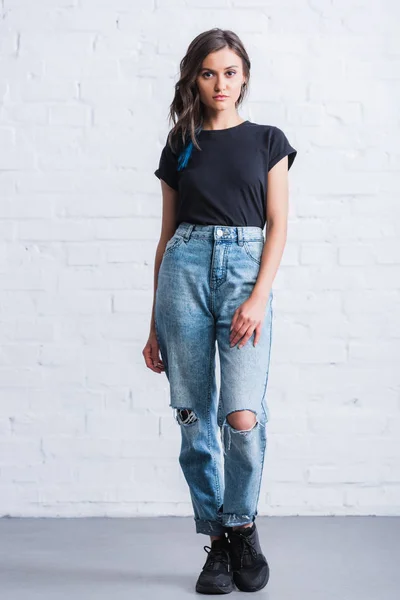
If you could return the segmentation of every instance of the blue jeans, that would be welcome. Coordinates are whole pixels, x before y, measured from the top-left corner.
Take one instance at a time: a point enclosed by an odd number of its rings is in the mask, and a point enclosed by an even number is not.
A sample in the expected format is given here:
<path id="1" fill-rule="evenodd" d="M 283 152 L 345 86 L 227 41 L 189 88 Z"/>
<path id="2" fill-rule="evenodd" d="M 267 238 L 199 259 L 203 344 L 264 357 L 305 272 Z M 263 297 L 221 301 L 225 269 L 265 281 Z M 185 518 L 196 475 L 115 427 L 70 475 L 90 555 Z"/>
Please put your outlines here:
<path id="1" fill-rule="evenodd" d="M 242 348 L 230 347 L 230 326 L 235 310 L 250 296 L 258 275 L 264 243 L 263 229 L 256 227 L 245 227 L 201 225 L 181 222 L 166 246 L 159 270 L 155 302 L 155 325 L 157 338 L 170 389 L 170 403 L 181 432 L 181 446 L 179 462 L 189 487 L 194 513 L 196 532 L 218 536 L 223 534 L 225 527 L 244 525 L 256 519 L 267 438 L 266 425 L 268 418 L 266 394 L 270 357 L 272 318 L 272 289 L 267 301 L 260 339 L 254 348 L 254 334 Z M 246 410 L 255 412 L 256 422 L 252 428 L 244 430 L 235 429 L 226 418 L 231 412 Z M 218 396 L 215 372 L 215 357 L 216 341 L 219 351 L 221 382 Z"/>

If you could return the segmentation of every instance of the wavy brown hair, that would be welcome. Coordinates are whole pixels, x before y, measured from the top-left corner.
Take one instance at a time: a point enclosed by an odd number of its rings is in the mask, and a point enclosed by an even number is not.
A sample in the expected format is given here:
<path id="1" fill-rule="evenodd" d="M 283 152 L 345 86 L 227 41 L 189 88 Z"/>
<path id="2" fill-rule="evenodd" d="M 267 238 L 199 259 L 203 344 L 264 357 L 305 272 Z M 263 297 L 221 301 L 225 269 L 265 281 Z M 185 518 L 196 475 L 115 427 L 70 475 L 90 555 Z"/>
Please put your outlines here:
<path id="1" fill-rule="evenodd" d="M 247 82 L 249 81 L 251 64 L 247 53 L 240 39 L 233 31 L 214 28 L 197 35 L 190 44 L 185 55 L 180 63 L 180 79 L 175 85 L 175 94 L 169 110 L 169 119 L 174 125 L 168 136 L 168 142 L 173 152 L 177 151 L 177 139 L 182 143 L 181 149 L 191 141 L 196 148 L 201 150 L 195 135 L 201 130 L 204 117 L 204 108 L 201 102 L 196 82 L 203 61 L 208 54 L 227 47 L 234 51 L 242 59 L 243 71 Z M 245 97 L 249 85 L 243 85 L 238 99 L 235 104 L 236 108 L 240 105 Z"/>

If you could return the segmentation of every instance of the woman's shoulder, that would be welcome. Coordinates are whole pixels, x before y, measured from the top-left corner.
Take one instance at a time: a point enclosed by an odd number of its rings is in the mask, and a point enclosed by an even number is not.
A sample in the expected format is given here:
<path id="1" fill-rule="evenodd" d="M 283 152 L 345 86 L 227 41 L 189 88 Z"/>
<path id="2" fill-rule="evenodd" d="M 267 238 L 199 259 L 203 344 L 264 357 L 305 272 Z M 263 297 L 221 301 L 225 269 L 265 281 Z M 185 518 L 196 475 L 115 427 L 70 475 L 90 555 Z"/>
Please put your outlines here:
<path id="1" fill-rule="evenodd" d="M 288 143 L 287 136 L 283 129 L 276 125 L 251 122 L 250 131 L 254 131 L 257 135 L 257 137 L 261 142 L 262 146 L 265 147 L 279 146 L 283 144 Z"/>
<path id="2" fill-rule="evenodd" d="M 284 132 L 278 126 L 271 124 L 258 123 L 251 121 L 249 121 L 249 125 L 255 129 L 253 130 L 257 130 L 263 133 L 272 135 L 279 134 L 279 132 Z"/>

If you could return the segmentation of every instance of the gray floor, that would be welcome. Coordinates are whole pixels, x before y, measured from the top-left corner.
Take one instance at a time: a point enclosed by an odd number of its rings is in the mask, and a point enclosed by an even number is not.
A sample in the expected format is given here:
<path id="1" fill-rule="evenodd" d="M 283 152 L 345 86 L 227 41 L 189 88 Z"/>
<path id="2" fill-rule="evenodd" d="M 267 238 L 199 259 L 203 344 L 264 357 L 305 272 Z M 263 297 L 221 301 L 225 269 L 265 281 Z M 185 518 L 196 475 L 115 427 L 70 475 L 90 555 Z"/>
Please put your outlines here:
<path id="1" fill-rule="evenodd" d="M 195 582 L 207 555 L 202 546 L 209 543 L 209 536 L 195 534 L 193 518 L 83 519 L 18 519 L 2 518 L 0 522 L 0 600 L 93 600 L 134 600 L 179 599 L 202 596 L 194 591 Z M 400 517 L 259 517 L 257 521 L 262 547 L 270 565 L 271 573 L 269 584 L 256 595 L 271 600 L 398 600 L 400 596 Z M 239 598 L 244 592 L 234 591 L 228 597 Z"/>

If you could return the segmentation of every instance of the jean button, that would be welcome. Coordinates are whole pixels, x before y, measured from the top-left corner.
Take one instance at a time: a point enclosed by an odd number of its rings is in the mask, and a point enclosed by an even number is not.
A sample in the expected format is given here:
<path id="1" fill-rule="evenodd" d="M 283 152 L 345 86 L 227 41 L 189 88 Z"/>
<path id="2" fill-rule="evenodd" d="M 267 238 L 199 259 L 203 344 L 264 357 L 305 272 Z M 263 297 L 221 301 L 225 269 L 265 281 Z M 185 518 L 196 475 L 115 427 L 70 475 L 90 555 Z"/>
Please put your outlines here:
<path id="1" fill-rule="evenodd" d="M 219 237 L 223 235 L 223 234 L 222 230 L 218 229 L 217 232 L 217 236 Z"/>

